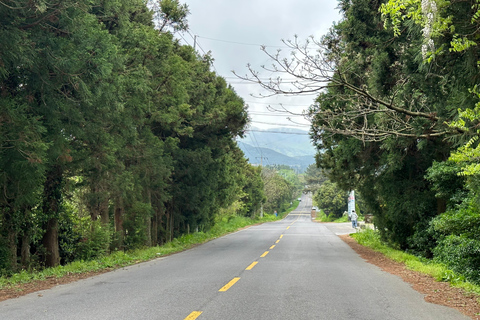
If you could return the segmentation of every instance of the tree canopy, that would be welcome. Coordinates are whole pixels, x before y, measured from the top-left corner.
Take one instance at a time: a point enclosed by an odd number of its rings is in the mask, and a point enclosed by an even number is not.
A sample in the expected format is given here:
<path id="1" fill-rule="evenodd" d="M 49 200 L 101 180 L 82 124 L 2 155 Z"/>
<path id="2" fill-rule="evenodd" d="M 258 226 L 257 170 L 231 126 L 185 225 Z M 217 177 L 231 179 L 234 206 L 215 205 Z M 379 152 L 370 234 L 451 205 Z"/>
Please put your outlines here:
<path id="1" fill-rule="evenodd" d="M 359 190 L 368 212 L 374 213 L 376 224 L 384 240 L 389 241 L 392 245 L 431 257 L 436 257 L 458 269 L 479 268 L 478 261 L 473 257 L 479 241 L 465 227 L 453 226 L 464 217 L 471 222 L 478 218 L 479 171 L 478 158 L 480 147 L 478 136 L 480 120 L 478 84 L 479 50 L 478 42 L 479 6 L 477 1 L 391 0 L 378 1 L 356 0 L 338 0 L 342 18 L 320 39 L 312 37 L 303 42 L 297 38 L 284 43 L 291 48 L 289 57 L 280 50 L 274 52 L 264 51 L 273 63 L 258 70 L 250 66 L 248 74 L 240 77 L 259 84 L 271 94 L 312 94 L 316 96 L 305 116 L 312 121 L 311 136 L 318 149 L 317 165 L 325 171 L 329 179 L 344 190 Z M 268 82 L 264 80 L 263 71 L 273 74 Z M 480 281 L 477 274 L 469 274 L 470 278 Z M 297 79 L 294 83 L 282 79 L 293 77 Z"/>
<path id="2" fill-rule="evenodd" d="M 243 203 L 240 214 L 254 215 L 265 200 L 260 172 L 249 165 L 234 139 L 242 134 L 248 120 L 245 103 L 225 81 L 212 71 L 212 57 L 198 54 L 192 47 L 178 43 L 172 32 L 188 29 L 188 7 L 177 1 L 163 0 L 147 3 L 141 0 L 49 1 L 6 1 L 0 2 L 1 27 L 0 32 L 0 175 L 0 273 L 7 274 L 23 267 L 53 266 L 79 258 L 90 258 L 109 251 L 161 244 L 177 236 L 196 229 L 205 230 L 211 227 L 219 210 L 238 202 Z"/>

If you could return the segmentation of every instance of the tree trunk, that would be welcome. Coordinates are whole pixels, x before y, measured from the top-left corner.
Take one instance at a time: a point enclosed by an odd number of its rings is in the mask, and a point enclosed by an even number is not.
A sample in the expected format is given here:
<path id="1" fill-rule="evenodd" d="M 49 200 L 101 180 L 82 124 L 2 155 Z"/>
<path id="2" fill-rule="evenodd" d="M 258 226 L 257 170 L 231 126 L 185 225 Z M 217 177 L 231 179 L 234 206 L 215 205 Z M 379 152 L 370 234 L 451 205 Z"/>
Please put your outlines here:
<path id="1" fill-rule="evenodd" d="M 104 191 L 106 189 L 101 186 L 101 179 L 94 179 L 90 182 L 91 186 L 89 195 L 89 199 L 87 201 L 87 207 L 90 213 L 92 221 L 96 221 L 100 217 L 102 224 L 109 224 L 108 202 L 109 203 L 108 193 Z"/>
<path id="2" fill-rule="evenodd" d="M 153 246 L 152 245 L 152 218 L 151 216 L 147 216 L 146 218 L 145 216 L 146 231 L 147 235 L 146 240 L 147 238 L 145 245 L 149 247 Z M 152 204 L 151 197 L 151 191 L 148 187 L 147 192 L 147 199 L 148 203 L 150 206 L 150 208 Z"/>
<path id="3" fill-rule="evenodd" d="M 8 240 L 10 255 L 10 264 L 13 271 L 16 271 L 18 266 L 17 265 L 17 246 L 16 241 L 17 233 L 9 229 L 8 234 Z"/>
<path id="4" fill-rule="evenodd" d="M 172 241 L 171 226 L 171 213 L 167 213 L 166 216 L 166 229 L 165 227 L 166 233 L 166 242 L 168 242 Z"/>
<path id="5" fill-rule="evenodd" d="M 21 251 L 21 261 L 22 267 L 24 267 L 26 268 L 30 266 L 30 236 L 26 234 L 24 234 L 22 238 Z"/>
<path id="6" fill-rule="evenodd" d="M 46 232 L 44 235 L 42 242 L 45 249 L 46 249 L 45 264 L 48 267 L 54 267 L 59 265 L 60 261 L 59 249 L 58 234 L 58 218 L 52 218 L 48 220 L 46 227 Z"/>
<path id="7" fill-rule="evenodd" d="M 445 212 L 447 208 L 447 204 L 446 200 L 437 198 L 437 214 L 441 214 Z"/>
<path id="8" fill-rule="evenodd" d="M 152 220 L 151 224 L 152 234 L 151 239 L 153 247 L 154 246 L 158 245 L 158 219 L 156 211 L 154 215 L 151 219 Z"/>
<path id="9" fill-rule="evenodd" d="M 118 247 L 123 249 L 124 243 L 123 217 L 124 211 L 123 202 L 122 200 L 118 200 L 115 205 L 114 218 L 115 231 L 117 235 L 118 239 Z"/>
<path id="10" fill-rule="evenodd" d="M 43 213 L 48 220 L 44 227 L 46 231 L 43 237 L 42 242 L 46 251 L 45 256 L 45 265 L 48 267 L 54 267 L 60 264 L 59 246 L 58 235 L 58 221 L 60 206 L 62 198 L 63 168 L 59 165 L 54 165 L 47 174 L 47 176 L 44 187 L 44 192 Z"/>
<path id="11" fill-rule="evenodd" d="M 100 205 L 101 207 L 101 220 L 102 224 L 107 225 L 108 225 L 110 221 L 108 209 L 108 203 L 109 203 L 108 199 L 104 199 Z"/>

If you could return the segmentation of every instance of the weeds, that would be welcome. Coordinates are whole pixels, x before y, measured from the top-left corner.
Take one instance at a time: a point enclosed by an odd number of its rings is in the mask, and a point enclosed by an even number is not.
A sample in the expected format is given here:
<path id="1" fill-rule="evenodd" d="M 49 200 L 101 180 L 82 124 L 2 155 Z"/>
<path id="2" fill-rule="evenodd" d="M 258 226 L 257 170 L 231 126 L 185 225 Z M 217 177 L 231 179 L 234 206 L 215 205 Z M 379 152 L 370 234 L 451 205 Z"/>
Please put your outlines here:
<path id="1" fill-rule="evenodd" d="M 378 233 L 370 229 L 365 230 L 351 235 L 360 244 L 383 254 L 387 257 L 393 260 L 404 264 L 411 270 L 416 271 L 433 276 L 438 281 L 448 282 L 452 285 L 473 293 L 480 294 L 480 287 L 465 280 L 464 276 L 449 269 L 444 265 L 439 263 L 412 255 L 399 250 L 394 249 L 382 242 Z"/>

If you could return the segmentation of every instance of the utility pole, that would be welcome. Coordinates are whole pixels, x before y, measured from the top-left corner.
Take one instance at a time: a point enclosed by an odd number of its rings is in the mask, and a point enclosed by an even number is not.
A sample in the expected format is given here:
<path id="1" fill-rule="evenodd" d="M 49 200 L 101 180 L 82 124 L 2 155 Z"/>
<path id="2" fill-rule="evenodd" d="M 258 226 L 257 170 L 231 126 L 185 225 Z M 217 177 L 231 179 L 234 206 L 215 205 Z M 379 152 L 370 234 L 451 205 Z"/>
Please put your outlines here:
<path id="1" fill-rule="evenodd" d="M 268 159 L 267 157 L 263 157 L 263 155 L 259 156 L 261 157 L 256 157 L 256 159 L 260 159 L 261 161 L 261 162 L 260 166 L 263 167 L 263 159 L 269 160 Z"/>
<path id="2" fill-rule="evenodd" d="M 261 154 L 260 157 L 261 162 L 260 166 L 262 169 L 263 171 L 263 154 Z M 263 203 L 261 204 L 260 213 L 260 217 L 263 218 Z M 268 158 L 264 158 L 267 159 L 268 161 Z M 258 159 L 258 157 L 255 158 Z"/>

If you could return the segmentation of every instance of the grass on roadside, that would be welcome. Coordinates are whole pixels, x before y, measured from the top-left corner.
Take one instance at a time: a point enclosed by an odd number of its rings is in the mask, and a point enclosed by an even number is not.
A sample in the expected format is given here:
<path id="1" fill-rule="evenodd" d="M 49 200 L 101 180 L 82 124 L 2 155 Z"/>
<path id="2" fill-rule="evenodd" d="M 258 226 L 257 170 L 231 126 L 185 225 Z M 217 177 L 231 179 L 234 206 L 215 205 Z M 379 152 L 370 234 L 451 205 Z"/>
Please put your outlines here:
<path id="1" fill-rule="evenodd" d="M 333 215 L 331 215 L 327 216 L 323 210 L 324 209 L 319 209 L 317 212 L 316 221 L 325 222 L 332 222 L 337 223 L 348 222 L 348 216 L 346 216 L 346 215 L 339 218 Z"/>
<path id="2" fill-rule="evenodd" d="M 438 281 L 448 282 L 453 286 L 458 287 L 470 292 L 480 295 L 480 286 L 471 283 L 465 280 L 463 276 L 455 273 L 442 264 L 412 255 L 402 251 L 391 248 L 382 242 L 378 233 L 370 229 L 367 229 L 351 235 L 360 244 L 383 254 L 387 257 L 395 261 L 405 264 L 409 269 L 433 276 Z"/>
<path id="3" fill-rule="evenodd" d="M 38 280 L 44 280 L 51 277 L 61 278 L 68 275 L 92 272 L 98 272 L 102 270 L 120 268 L 182 251 L 216 238 L 235 231 L 250 225 L 278 220 L 282 218 L 298 206 L 298 201 L 294 201 L 291 206 L 287 211 L 282 213 L 277 217 L 270 214 L 264 214 L 263 218 L 251 218 L 239 216 L 229 216 L 224 218 L 219 221 L 207 232 L 197 232 L 184 235 L 164 245 L 142 249 L 127 251 L 128 252 L 118 251 L 90 261 L 75 261 L 62 266 L 44 269 L 40 271 L 35 270 L 29 271 L 24 270 L 9 277 L 0 277 L 0 289 L 7 288 L 19 284 L 29 283 Z"/>

